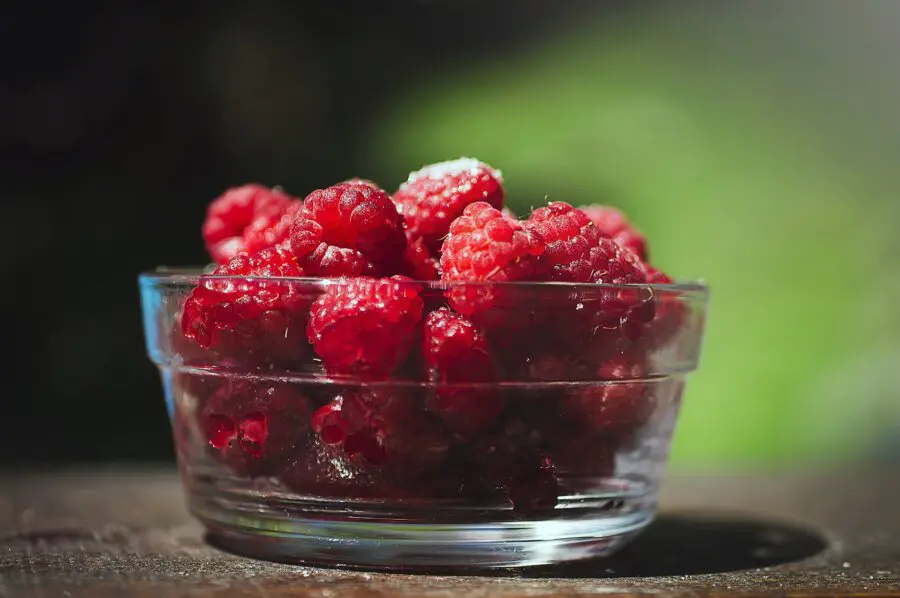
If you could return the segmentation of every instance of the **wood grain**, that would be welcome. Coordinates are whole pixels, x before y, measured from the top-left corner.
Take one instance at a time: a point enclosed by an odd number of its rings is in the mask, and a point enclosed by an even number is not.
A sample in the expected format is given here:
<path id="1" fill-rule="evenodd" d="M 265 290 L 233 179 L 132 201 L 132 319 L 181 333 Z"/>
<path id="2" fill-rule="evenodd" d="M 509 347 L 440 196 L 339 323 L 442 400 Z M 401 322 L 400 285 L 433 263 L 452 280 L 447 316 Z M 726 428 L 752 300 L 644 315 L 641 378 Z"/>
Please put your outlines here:
<path id="1" fill-rule="evenodd" d="M 900 473 L 875 471 L 859 474 L 727 477 L 676 477 L 665 482 L 662 516 L 646 533 L 617 557 L 574 565 L 486 576 L 409 575 L 323 569 L 257 561 L 227 554 L 206 544 L 201 528 L 186 513 L 175 471 L 112 468 L 0 474 L 0 596 L 155 596 L 279 597 L 488 596 L 507 597 L 659 594 L 680 595 L 900 596 Z"/>

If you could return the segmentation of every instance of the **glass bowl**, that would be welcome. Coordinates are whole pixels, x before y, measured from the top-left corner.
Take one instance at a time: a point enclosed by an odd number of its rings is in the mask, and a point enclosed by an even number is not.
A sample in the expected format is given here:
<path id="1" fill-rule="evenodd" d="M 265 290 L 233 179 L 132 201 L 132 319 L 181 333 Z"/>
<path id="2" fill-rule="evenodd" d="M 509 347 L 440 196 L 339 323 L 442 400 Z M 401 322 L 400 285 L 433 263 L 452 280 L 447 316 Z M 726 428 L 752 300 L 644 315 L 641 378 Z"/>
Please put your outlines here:
<path id="1" fill-rule="evenodd" d="M 708 293 L 703 284 L 619 285 L 541 283 L 450 284 L 382 279 L 374 296 L 408 298 L 401 312 L 380 300 L 345 303 L 344 320 L 329 320 L 329 304 L 352 295 L 354 279 L 264 278 L 214 276 L 193 272 L 160 271 L 139 276 L 149 357 L 159 367 L 189 507 L 216 544 L 237 553 L 279 561 L 391 570 L 495 568 L 543 565 L 611 554 L 655 518 L 657 495 L 687 374 L 697 367 Z M 264 299 L 248 307 L 238 299 L 225 306 L 207 305 L 209 319 L 198 325 L 196 306 L 216 291 L 233 298 L 249 293 Z M 425 329 L 440 314 L 452 320 L 446 305 L 470 308 L 465 323 Z M 439 363 L 425 355 L 437 335 L 447 351 Z M 318 344 L 308 341 L 307 327 Z"/>

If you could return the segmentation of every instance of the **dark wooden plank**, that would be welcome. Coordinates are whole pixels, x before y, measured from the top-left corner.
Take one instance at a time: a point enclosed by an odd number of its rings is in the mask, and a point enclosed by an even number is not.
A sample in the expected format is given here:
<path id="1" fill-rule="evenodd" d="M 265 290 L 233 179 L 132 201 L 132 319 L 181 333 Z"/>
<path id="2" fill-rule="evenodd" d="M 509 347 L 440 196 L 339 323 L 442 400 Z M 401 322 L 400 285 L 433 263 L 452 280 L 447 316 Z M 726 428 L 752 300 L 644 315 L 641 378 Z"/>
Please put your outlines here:
<path id="1" fill-rule="evenodd" d="M 665 484 L 663 513 L 654 527 L 616 558 L 498 576 L 429 576 L 339 571 L 263 562 L 230 555 L 207 545 L 197 524 L 186 514 L 175 472 L 111 467 L 102 469 L 0 475 L 0 596 L 302 596 L 350 596 L 367 597 L 428 595 L 479 596 L 573 596 L 601 593 L 625 594 L 644 593 L 720 595 L 780 594 L 785 595 L 900 595 L 900 474 L 883 472 L 808 476 L 674 477 Z"/>

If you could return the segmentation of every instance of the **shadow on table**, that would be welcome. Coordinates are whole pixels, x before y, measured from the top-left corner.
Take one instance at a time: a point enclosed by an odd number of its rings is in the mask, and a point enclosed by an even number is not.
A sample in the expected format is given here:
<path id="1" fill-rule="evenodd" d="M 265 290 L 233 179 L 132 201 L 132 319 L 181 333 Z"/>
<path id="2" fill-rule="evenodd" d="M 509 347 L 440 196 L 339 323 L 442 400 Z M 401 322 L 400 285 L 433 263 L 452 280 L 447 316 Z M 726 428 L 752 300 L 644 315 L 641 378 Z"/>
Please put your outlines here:
<path id="1" fill-rule="evenodd" d="M 828 546 L 823 538 L 811 530 L 784 523 L 733 516 L 686 513 L 663 515 L 631 543 L 614 556 L 566 565 L 539 568 L 522 572 L 523 577 L 597 578 L 673 576 L 729 572 L 783 564 L 808 558 L 824 550 Z"/>

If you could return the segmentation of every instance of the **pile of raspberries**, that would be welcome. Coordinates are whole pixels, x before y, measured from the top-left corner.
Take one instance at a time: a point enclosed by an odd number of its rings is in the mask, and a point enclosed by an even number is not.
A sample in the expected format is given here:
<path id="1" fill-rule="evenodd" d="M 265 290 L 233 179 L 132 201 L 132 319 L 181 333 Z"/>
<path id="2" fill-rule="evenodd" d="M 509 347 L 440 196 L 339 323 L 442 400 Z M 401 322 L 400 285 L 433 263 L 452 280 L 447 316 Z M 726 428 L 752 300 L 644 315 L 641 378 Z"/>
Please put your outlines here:
<path id="1" fill-rule="evenodd" d="M 559 471 L 608 476 L 614 454 L 646 423 L 653 410 L 653 395 L 644 382 L 648 354 L 679 329 L 679 305 L 666 305 L 652 286 L 673 282 L 649 264 L 646 238 L 617 209 L 596 205 L 580 208 L 555 200 L 519 219 L 505 207 L 502 173 L 479 160 L 465 158 L 427 166 L 413 173 L 392 195 L 371 181 L 355 178 L 295 199 L 280 189 L 251 184 L 227 190 L 209 205 L 201 233 L 216 270 L 202 277 L 183 305 L 176 341 L 185 364 L 198 355 L 246 372 L 314 372 L 328 384 L 275 381 L 270 378 L 183 375 L 184 390 L 200 397 L 205 438 L 215 455 L 240 474 L 274 476 L 300 493 L 359 497 L 390 495 L 504 496 L 521 513 L 555 505 Z M 625 380 L 618 384 L 581 385 L 565 391 L 503 390 L 497 382 L 587 381 Z M 416 381 L 423 384 L 391 385 L 392 380 Z M 518 402 L 516 392 L 534 399 Z"/>

